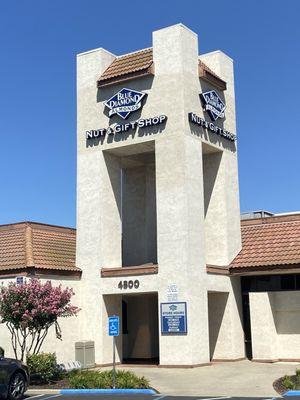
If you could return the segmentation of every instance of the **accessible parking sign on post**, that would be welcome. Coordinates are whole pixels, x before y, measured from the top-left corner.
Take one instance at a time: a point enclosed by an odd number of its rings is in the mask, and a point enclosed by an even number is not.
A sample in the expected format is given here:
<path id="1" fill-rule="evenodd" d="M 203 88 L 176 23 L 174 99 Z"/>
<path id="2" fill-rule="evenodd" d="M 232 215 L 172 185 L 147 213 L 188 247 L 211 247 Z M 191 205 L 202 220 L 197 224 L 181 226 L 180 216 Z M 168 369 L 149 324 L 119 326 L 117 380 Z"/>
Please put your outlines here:
<path id="1" fill-rule="evenodd" d="M 174 302 L 172 303 L 161 303 L 161 334 L 187 334 L 187 307 L 186 302 Z"/>
<path id="2" fill-rule="evenodd" d="M 115 389 L 116 380 L 115 355 L 115 350 L 116 346 L 115 339 L 116 336 L 119 336 L 119 330 L 120 332 L 119 325 L 119 316 L 110 316 L 108 320 L 108 335 L 113 337 L 113 374 L 112 378 L 113 382 L 113 389 Z"/>
<path id="3" fill-rule="evenodd" d="M 113 317 L 109 317 L 108 332 L 109 336 L 119 336 L 119 317 L 117 316 L 111 316 Z"/>

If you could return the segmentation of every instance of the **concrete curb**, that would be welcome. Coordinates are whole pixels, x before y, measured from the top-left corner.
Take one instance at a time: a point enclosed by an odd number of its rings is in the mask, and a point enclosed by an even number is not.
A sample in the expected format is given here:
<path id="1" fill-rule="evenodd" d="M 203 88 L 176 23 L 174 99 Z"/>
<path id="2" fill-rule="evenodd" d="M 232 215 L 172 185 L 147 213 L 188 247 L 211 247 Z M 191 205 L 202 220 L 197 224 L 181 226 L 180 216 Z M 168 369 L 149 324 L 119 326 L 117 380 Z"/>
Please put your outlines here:
<path id="1" fill-rule="evenodd" d="M 46 388 L 39 389 L 33 388 L 35 389 L 28 388 L 28 390 L 24 393 L 28 394 L 30 393 L 34 394 L 38 393 L 42 393 L 49 394 L 47 393 L 54 394 L 60 394 L 60 390 L 62 389 L 44 389 Z"/>
<path id="2" fill-rule="evenodd" d="M 157 394 L 156 390 L 150 389 L 61 389 L 59 393 L 63 395 L 66 394 L 66 395 L 87 394 L 150 394 L 148 395 Z"/>

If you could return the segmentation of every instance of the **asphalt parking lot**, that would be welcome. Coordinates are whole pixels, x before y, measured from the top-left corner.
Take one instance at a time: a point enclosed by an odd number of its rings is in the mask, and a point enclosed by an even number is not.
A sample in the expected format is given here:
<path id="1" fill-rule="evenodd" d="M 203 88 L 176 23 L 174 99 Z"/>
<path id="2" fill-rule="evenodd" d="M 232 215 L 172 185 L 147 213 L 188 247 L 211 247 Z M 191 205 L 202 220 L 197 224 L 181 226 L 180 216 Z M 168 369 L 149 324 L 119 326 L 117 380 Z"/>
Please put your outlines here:
<path id="1" fill-rule="evenodd" d="M 107 400 L 168 400 L 230 400 L 283 400 L 279 397 L 270 398 L 262 397 L 236 397 L 218 396 L 214 397 L 200 396 L 171 396 L 158 394 L 154 395 L 146 395 L 134 394 L 130 395 L 118 394 L 120 395 L 93 394 L 85 395 L 87 394 L 66 395 L 46 393 L 41 394 L 31 393 L 29 391 L 26 396 L 25 400 L 70 400 L 75 398 L 79 400 L 94 400 L 96 399 Z M 289 397 L 289 400 L 299 400 L 300 397 L 297 398 Z"/>

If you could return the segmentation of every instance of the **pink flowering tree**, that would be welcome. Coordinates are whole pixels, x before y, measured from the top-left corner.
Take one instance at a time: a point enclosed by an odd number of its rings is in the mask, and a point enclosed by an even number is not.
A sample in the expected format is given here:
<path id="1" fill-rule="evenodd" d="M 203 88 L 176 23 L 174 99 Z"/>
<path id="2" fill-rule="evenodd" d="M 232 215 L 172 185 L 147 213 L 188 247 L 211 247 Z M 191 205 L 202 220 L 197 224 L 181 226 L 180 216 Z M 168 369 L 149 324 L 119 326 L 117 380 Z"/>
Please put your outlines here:
<path id="1" fill-rule="evenodd" d="M 61 340 L 61 330 L 59 325 L 58 318 L 76 316 L 80 309 L 70 303 L 71 298 L 74 294 L 72 289 L 59 286 L 53 287 L 50 281 L 42 283 L 37 279 L 31 279 L 27 282 L 22 284 L 11 283 L 6 287 L 1 287 L 0 292 L 0 315 L 1 323 L 5 323 L 10 331 L 13 350 L 17 359 L 23 360 L 27 353 L 38 354 L 46 337 L 50 327 L 54 326 L 57 338 Z"/>

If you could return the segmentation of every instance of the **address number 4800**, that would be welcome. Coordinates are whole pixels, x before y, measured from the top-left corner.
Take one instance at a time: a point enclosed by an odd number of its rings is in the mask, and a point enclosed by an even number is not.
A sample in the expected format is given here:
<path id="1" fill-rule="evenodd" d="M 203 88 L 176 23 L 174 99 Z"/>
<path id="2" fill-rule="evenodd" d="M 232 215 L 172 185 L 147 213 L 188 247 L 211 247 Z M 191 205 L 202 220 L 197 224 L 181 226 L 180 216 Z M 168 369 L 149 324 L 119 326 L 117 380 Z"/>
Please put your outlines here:
<path id="1" fill-rule="evenodd" d="M 120 281 L 118 285 L 118 288 L 122 290 L 123 289 L 131 289 L 135 288 L 135 289 L 139 288 L 139 280 L 128 280 L 130 281 L 125 280 L 124 281 Z"/>

